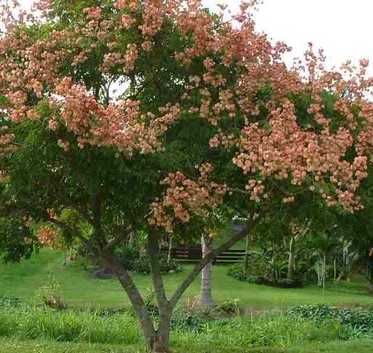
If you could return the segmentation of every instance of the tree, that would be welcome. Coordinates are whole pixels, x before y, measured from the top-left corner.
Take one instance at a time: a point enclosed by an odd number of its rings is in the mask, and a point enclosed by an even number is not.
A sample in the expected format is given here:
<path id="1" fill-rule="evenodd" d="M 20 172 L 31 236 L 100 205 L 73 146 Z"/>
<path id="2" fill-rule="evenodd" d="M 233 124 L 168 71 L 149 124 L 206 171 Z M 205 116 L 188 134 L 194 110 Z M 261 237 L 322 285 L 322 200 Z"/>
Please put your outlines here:
<path id="1" fill-rule="evenodd" d="M 98 259 L 116 275 L 137 314 L 148 348 L 154 352 L 169 352 L 170 325 L 172 312 L 187 288 L 213 258 L 243 238 L 257 227 L 285 212 L 296 213 L 301 205 L 337 207 L 342 213 L 360 210 L 359 186 L 366 177 L 372 148 L 373 124 L 373 109 L 365 94 L 373 83 L 365 78 L 366 62 L 362 61 L 356 73 L 353 69 L 350 78 L 322 69 L 322 61 L 310 47 L 305 57 L 305 65 L 288 70 L 281 57 L 288 47 L 281 43 L 272 45 L 265 36 L 256 32 L 249 5 L 243 5 L 239 14 L 227 22 L 220 15 L 212 15 L 195 0 L 149 1 L 127 0 L 42 0 L 43 17 L 10 23 L 0 41 L 0 97 L 1 107 L 0 168 L 2 172 L 0 202 L 0 217 L 2 222 L 9 219 L 22 225 L 0 233 L 5 244 L 18 238 L 21 245 L 26 237 L 11 237 L 12 232 L 27 231 L 33 223 L 48 222 L 60 228 L 65 236 L 78 238 L 88 254 Z M 165 290 L 159 264 L 160 243 L 169 234 L 181 241 L 188 242 L 199 238 L 205 229 L 214 229 L 214 213 L 219 210 L 228 224 L 234 214 L 245 221 L 233 225 L 226 240 L 201 260 L 186 277 L 175 292 L 169 296 Z M 128 270 L 118 259 L 117 252 L 130 236 L 147 234 L 146 247 L 160 318 L 154 322 Z M 65 210 L 73 210 L 86 225 L 86 233 L 76 232 L 61 216 Z"/>

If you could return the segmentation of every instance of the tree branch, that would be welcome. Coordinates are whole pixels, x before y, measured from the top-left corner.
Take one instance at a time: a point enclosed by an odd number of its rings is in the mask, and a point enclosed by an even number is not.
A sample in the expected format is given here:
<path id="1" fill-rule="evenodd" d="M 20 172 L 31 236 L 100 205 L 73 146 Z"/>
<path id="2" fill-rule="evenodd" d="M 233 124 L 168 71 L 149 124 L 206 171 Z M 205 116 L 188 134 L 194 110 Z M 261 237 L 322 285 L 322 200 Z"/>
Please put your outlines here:
<path id="1" fill-rule="evenodd" d="M 48 214 L 46 217 L 45 215 L 46 221 L 47 221 L 53 224 L 54 224 L 60 228 L 68 231 L 76 236 L 86 245 L 88 244 L 89 240 L 80 234 L 67 224 L 59 220 L 49 216 Z"/>
<path id="2" fill-rule="evenodd" d="M 123 237 L 119 236 L 118 237 L 114 237 L 111 239 L 106 241 L 106 246 L 105 244 L 104 250 L 111 250 L 116 246 L 122 242 L 124 241 Z M 127 237 L 128 235 L 128 233 L 131 232 L 132 229 L 130 226 L 126 227 L 123 233 L 125 233 Z"/>
<path id="3" fill-rule="evenodd" d="M 115 274 L 126 293 L 139 319 L 146 338 L 153 337 L 155 333 L 154 325 L 141 294 L 128 271 L 124 267 L 117 259 L 113 254 L 106 252 L 108 253 L 101 253 L 100 257 L 106 266 Z"/>
<path id="4" fill-rule="evenodd" d="M 228 249 L 240 240 L 244 238 L 252 227 L 251 221 L 249 224 L 245 224 L 237 225 L 235 227 L 233 236 L 227 241 L 211 252 L 200 261 L 193 269 L 177 289 L 170 300 L 170 304 L 173 309 L 179 300 L 182 296 L 186 290 L 198 275 L 203 268 L 209 263 L 217 256 Z"/>

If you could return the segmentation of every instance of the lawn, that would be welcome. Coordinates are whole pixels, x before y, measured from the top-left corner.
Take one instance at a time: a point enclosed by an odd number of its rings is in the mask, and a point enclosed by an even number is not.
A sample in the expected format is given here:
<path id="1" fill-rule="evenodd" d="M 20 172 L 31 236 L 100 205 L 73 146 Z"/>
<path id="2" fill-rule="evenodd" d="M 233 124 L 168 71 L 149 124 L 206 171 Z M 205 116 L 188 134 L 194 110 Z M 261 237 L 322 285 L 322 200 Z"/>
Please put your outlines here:
<path id="1" fill-rule="evenodd" d="M 145 352 L 140 347 L 136 346 L 100 345 L 50 342 L 46 341 L 24 341 L 4 339 L 0 339 L 0 353 L 141 353 Z M 372 353 L 373 340 L 357 340 L 348 342 L 335 342 L 312 345 L 299 346 L 286 349 L 269 347 L 267 348 L 251 348 L 247 350 L 233 351 L 228 347 L 226 348 L 222 347 L 219 352 L 216 351 L 216 347 L 211 348 L 211 350 L 198 351 L 190 350 L 190 348 L 180 348 L 173 353 L 203 353 Z"/>
<path id="2" fill-rule="evenodd" d="M 0 321 L 0 353 L 136 353 L 142 353 L 142 339 L 137 329 L 137 324 L 132 317 L 121 316 L 104 319 L 81 310 L 61 313 L 35 311 L 30 307 L 27 312 L 2 310 Z M 189 330 L 174 331 L 172 345 L 175 353 L 270 353 L 371 353 L 373 341 L 366 336 L 351 336 L 351 331 L 348 341 L 343 339 L 344 329 L 340 327 L 327 329 L 313 323 L 289 320 L 280 317 L 276 319 L 264 321 L 255 318 L 253 327 L 249 321 L 230 321 L 229 326 L 216 326 L 197 334 Z M 0 265 L 0 296 L 18 297 L 23 301 L 31 303 L 40 303 L 40 289 L 54 281 L 59 283 L 62 297 L 70 307 L 115 308 L 129 306 L 128 300 L 116 280 L 96 280 L 77 263 L 63 266 L 63 253 L 50 250 L 43 250 L 30 259 L 17 264 Z M 350 283 L 329 284 L 324 291 L 314 286 L 298 289 L 279 289 L 240 282 L 227 276 L 227 266 L 214 266 L 214 296 L 220 302 L 230 299 L 238 299 L 240 304 L 250 310 L 280 309 L 299 304 L 328 304 L 342 306 L 373 306 L 373 297 L 368 295 L 364 278 L 356 278 Z M 183 272 L 166 276 L 166 286 L 168 291 L 174 290 L 190 268 L 185 265 Z M 150 287 L 149 277 L 142 275 L 135 275 L 135 281 L 145 293 Z M 198 279 L 191 287 L 184 298 L 197 296 L 199 288 Z"/>
<path id="3" fill-rule="evenodd" d="M 29 302 L 40 302 L 40 289 L 50 283 L 53 277 L 60 285 L 60 290 L 64 299 L 69 306 L 118 307 L 128 306 L 128 300 L 116 280 L 102 280 L 94 279 L 91 275 L 76 264 L 63 267 L 63 253 L 49 250 L 43 250 L 38 254 L 29 259 L 18 264 L 0 265 L 0 295 L 17 297 Z M 284 308 L 292 305 L 303 304 L 316 304 L 320 303 L 344 306 L 373 306 L 373 297 L 367 293 L 366 284 L 363 278 L 357 278 L 352 283 L 329 284 L 325 291 L 315 286 L 310 286 L 300 289 L 279 289 L 240 282 L 226 275 L 227 267 L 217 265 L 214 269 L 214 296 L 217 301 L 221 302 L 228 299 L 238 299 L 240 304 L 250 309 L 257 310 L 272 308 Z M 187 273 L 188 266 L 184 266 L 183 272 L 166 276 L 166 286 L 168 291 L 172 291 Z M 147 291 L 151 287 L 149 277 L 142 275 L 135 275 L 135 281 L 143 291 Z M 185 298 L 197 296 L 199 288 L 199 283 L 197 279 L 186 294 Z"/>

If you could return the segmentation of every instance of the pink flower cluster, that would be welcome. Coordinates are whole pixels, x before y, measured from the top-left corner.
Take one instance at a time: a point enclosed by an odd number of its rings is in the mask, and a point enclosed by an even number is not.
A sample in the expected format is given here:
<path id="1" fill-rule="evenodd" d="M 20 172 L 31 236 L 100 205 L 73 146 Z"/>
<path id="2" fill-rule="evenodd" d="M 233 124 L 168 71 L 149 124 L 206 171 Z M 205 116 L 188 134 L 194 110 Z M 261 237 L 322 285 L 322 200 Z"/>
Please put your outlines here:
<path id="1" fill-rule="evenodd" d="M 89 94 L 82 85 L 73 84 L 71 79 L 66 78 L 55 88 L 59 99 L 52 99 L 51 103 L 60 113 L 60 120 L 67 128 L 77 136 L 79 144 L 82 147 L 87 144 L 102 146 L 115 146 L 121 151 L 131 155 L 134 151 L 138 151 L 142 153 L 150 153 L 162 147 L 160 138 L 174 122 L 179 116 L 180 110 L 177 105 L 169 105 L 159 108 L 159 115 L 157 116 L 151 113 L 142 113 L 140 110 L 140 102 L 135 100 L 122 100 L 105 106 L 98 103 L 93 95 Z M 49 128 L 54 131 L 58 129 L 58 123 L 55 117 L 49 121 Z M 66 146 L 61 143 L 61 147 L 67 150 Z M 148 124 L 145 120 L 149 120 Z"/>
<path id="2" fill-rule="evenodd" d="M 7 126 L 3 126 L 5 127 L 0 128 L 0 156 L 2 155 L 6 155 L 14 151 L 15 150 L 14 139 L 15 138 L 14 134 L 10 132 Z"/>
<path id="3" fill-rule="evenodd" d="M 177 223 L 186 223 L 190 221 L 192 215 L 207 216 L 210 211 L 222 203 L 227 190 L 227 186 L 210 181 L 209 177 L 213 170 L 211 163 L 205 163 L 198 167 L 201 176 L 195 181 L 188 178 L 180 172 L 171 173 L 163 180 L 162 184 L 168 186 L 162 199 L 157 201 L 152 204 L 152 214 L 149 220 L 150 224 L 155 226 L 164 228 L 167 232 L 172 233 Z"/>
<path id="4" fill-rule="evenodd" d="M 262 179 L 288 180 L 294 185 L 298 186 L 307 185 L 320 193 L 323 198 L 331 205 L 338 203 L 351 211 L 360 207 L 359 198 L 355 195 L 361 183 L 367 176 L 367 168 L 368 160 L 366 156 L 357 155 L 351 163 L 345 159 L 346 152 L 353 146 L 353 138 L 351 132 L 344 128 L 340 129 L 333 134 L 327 127 L 319 134 L 309 130 L 304 130 L 297 122 L 294 106 L 289 102 L 271 112 L 269 123 L 271 127 L 260 127 L 257 123 L 248 125 L 242 132 L 240 144 L 240 151 L 234 159 L 234 163 L 247 175 L 254 175 L 258 172 Z M 247 183 L 252 198 L 258 201 L 263 193 L 262 188 L 258 189 L 254 180 Z M 293 196 L 283 198 L 285 203 L 293 201 Z M 325 185 L 333 185 L 332 189 Z"/>

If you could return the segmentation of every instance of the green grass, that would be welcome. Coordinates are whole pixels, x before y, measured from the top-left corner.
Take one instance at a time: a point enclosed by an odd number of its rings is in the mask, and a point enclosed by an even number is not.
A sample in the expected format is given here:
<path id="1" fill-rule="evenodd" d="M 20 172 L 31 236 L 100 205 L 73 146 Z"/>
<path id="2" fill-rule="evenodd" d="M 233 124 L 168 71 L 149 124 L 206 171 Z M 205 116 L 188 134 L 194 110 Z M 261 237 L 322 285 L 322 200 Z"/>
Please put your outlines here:
<path id="1" fill-rule="evenodd" d="M 265 314 L 254 318 L 242 317 L 213 321 L 203 321 L 199 327 L 179 325 L 174 326 L 171 337 L 171 345 L 175 352 L 216 353 L 271 352 L 341 352 L 348 341 L 349 347 L 353 344 L 357 345 L 356 353 L 364 353 L 366 339 L 373 336 L 369 333 L 365 334 L 349 326 L 343 325 L 339 321 L 327 320 L 316 323 L 312 320 L 298 318 L 282 314 Z M 92 312 L 70 311 L 57 312 L 50 309 L 26 306 L 14 307 L 3 306 L 0 310 L 0 352 L 79 352 L 83 353 L 96 352 L 113 352 L 143 352 L 144 343 L 135 319 L 128 313 L 107 316 Z M 353 341 L 363 336 L 365 340 Z M 324 348 L 330 346 L 330 351 Z"/>
<path id="2" fill-rule="evenodd" d="M 203 348 L 216 347 L 227 345 L 233 350 L 238 351 L 244 347 L 255 346 L 269 346 L 288 347 L 307 342 L 327 342 L 338 339 L 345 340 L 360 337 L 352 327 L 342 325 L 339 321 L 327 320 L 320 322 L 316 325 L 314 321 L 281 314 L 271 315 L 266 314 L 253 318 L 247 317 L 237 317 L 224 320 L 200 321 L 198 325 L 186 325 L 184 317 L 174 322 L 172 333 L 172 342 L 175 347 Z M 60 312 L 49 309 L 34 307 L 2 307 L 0 311 L 0 337 L 10 337 L 22 339 L 42 339 L 61 342 L 112 344 L 131 345 L 141 344 L 143 340 L 136 319 L 129 313 L 110 315 L 104 315 L 94 312 L 64 311 Z"/>
<path id="3" fill-rule="evenodd" d="M 71 306 L 112 307 L 119 307 L 128 306 L 128 300 L 116 280 L 100 280 L 94 279 L 77 265 L 63 266 L 63 253 L 48 250 L 44 250 L 31 258 L 18 264 L 0 265 L 0 296 L 4 295 L 8 296 L 17 297 L 29 302 L 39 302 L 38 294 L 42 287 L 49 284 L 52 275 L 60 285 L 60 290 L 65 301 Z M 281 289 L 240 282 L 226 275 L 227 267 L 223 266 L 215 266 L 213 276 L 214 286 L 213 291 L 215 299 L 219 302 L 229 299 L 238 298 L 240 305 L 256 310 L 272 308 L 283 308 L 291 305 L 306 304 L 317 304 L 321 303 L 333 305 L 349 306 L 360 305 L 373 305 L 373 297 L 367 293 L 366 284 L 363 279 L 358 279 L 351 283 L 343 283 L 336 285 L 330 284 L 325 291 L 315 286 L 311 286 L 301 289 Z M 184 272 L 166 276 L 166 286 L 168 291 L 173 291 L 186 274 L 190 267 L 184 266 Z M 152 286 L 147 276 L 136 275 L 135 280 L 143 292 L 147 290 Z M 185 298 L 196 296 L 199 290 L 199 281 L 196 280 L 186 294 Z"/>
<path id="4" fill-rule="evenodd" d="M 0 353 L 143 353 L 143 340 L 138 331 L 136 321 L 128 314 L 116 315 L 104 318 L 92 313 L 68 311 L 55 312 L 36 308 L 32 309 L 0 309 Z M 373 340 L 364 339 L 343 341 L 344 329 L 334 325 L 322 327 L 311 322 L 289 320 L 279 315 L 276 319 L 264 321 L 256 318 L 253 322 L 248 319 L 232 319 L 227 326 L 212 326 L 199 333 L 186 330 L 174 330 L 172 337 L 174 353 L 280 353 L 372 353 Z M 0 296 L 17 297 L 28 303 L 40 303 L 40 290 L 51 283 L 51 277 L 60 284 L 60 291 L 67 304 L 71 307 L 116 308 L 128 306 L 128 300 L 116 280 L 95 280 L 77 264 L 63 266 L 63 253 L 44 249 L 32 258 L 19 264 L 0 265 Z M 279 289 L 240 282 L 226 275 L 227 267 L 215 266 L 213 275 L 215 299 L 219 302 L 237 298 L 241 305 L 253 310 L 278 309 L 301 304 L 326 304 L 342 306 L 373 306 L 373 297 L 367 293 L 366 284 L 363 278 L 356 278 L 350 283 L 329 284 L 325 291 L 313 286 L 300 289 Z M 173 291 L 188 272 L 189 266 L 184 266 L 184 272 L 166 276 L 166 287 L 169 292 Z M 135 281 L 143 292 L 147 291 L 151 286 L 148 276 L 135 275 Z M 198 296 L 199 280 L 196 280 L 183 298 Z"/>
<path id="5" fill-rule="evenodd" d="M 4 339 L 0 339 L 0 353 L 141 353 L 145 352 L 137 346 L 100 345 L 92 344 L 59 343 L 44 341 L 24 341 Z M 222 347 L 220 350 L 195 351 L 188 348 L 187 353 L 372 353 L 373 340 L 357 340 L 348 342 L 334 342 L 323 344 L 294 347 L 286 349 L 278 348 L 252 348 L 245 350 L 233 351 L 229 348 Z M 174 350 L 174 353 L 185 353 L 185 350 Z"/>

